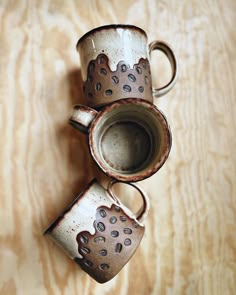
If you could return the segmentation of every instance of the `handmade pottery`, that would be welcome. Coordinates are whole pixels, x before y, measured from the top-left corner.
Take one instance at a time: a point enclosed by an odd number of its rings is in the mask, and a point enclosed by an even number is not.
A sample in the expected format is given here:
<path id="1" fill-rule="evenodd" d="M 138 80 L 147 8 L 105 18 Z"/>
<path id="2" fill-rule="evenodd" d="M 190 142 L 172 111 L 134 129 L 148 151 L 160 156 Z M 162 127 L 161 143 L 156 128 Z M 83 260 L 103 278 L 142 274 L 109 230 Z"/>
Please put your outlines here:
<path id="1" fill-rule="evenodd" d="M 142 221 L 146 214 L 149 206 L 146 194 L 136 184 L 129 184 L 136 188 L 142 196 L 143 204 L 138 213 L 134 214 L 126 207 L 119 200 L 112 192 L 112 185 L 117 182 L 112 181 L 106 190 L 95 179 L 89 183 L 87 187 L 59 217 L 53 223 L 45 232 L 49 236 L 66 251 L 66 252 L 83 270 L 100 283 L 105 283 L 114 277 L 125 265 L 133 255 L 137 249 L 143 236 L 145 228 Z"/>
<path id="2" fill-rule="evenodd" d="M 131 97 L 135 97 L 147 100 L 153 102 L 153 96 L 160 96 L 165 94 L 174 86 L 177 76 L 177 61 L 172 49 L 165 42 L 159 41 L 154 41 L 148 45 L 146 33 L 141 29 L 135 26 L 129 25 L 108 25 L 93 29 L 80 38 L 77 44 L 77 49 L 80 55 L 82 77 L 84 82 L 84 91 L 87 101 L 88 106 L 98 108 L 111 102 L 120 99 Z M 160 88 L 152 88 L 152 81 L 149 61 L 152 50 L 161 50 L 168 58 L 172 68 L 172 75 L 170 81 L 164 86 Z"/>
<path id="3" fill-rule="evenodd" d="M 142 180 L 154 174 L 165 162 L 169 154 L 171 147 L 171 133 L 166 119 L 160 110 L 157 109 L 155 105 L 145 100 L 133 98 L 124 99 L 116 101 L 106 106 L 99 112 L 83 105 L 75 105 L 70 121 L 73 126 L 83 132 L 88 132 L 90 152 L 97 165 L 109 176 L 118 180 L 129 182 L 134 182 Z"/>

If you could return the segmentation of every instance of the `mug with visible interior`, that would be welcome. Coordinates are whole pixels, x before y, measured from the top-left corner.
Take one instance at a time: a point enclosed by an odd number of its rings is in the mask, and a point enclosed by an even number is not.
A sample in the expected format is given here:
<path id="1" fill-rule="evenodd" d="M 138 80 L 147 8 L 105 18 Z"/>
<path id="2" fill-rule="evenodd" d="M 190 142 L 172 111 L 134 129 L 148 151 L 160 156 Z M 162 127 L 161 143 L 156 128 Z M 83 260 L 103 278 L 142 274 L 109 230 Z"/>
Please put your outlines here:
<path id="1" fill-rule="evenodd" d="M 135 97 L 148 100 L 153 103 L 153 96 L 160 96 L 166 94 L 175 84 L 177 77 L 177 61 L 172 49 L 164 41 L 154 41 L 148 45 L 146 33 L 141 28 L 131 25 L 119 25 L 108 25 L 96 28 L 88 32 L 80 38 L 77 44 L 77 49 L 80 56 L 82 77 L 84 84 L 84 91 L 87 101 L 88 106 L 98 108 L 111 102 L 122 98 Z M 166 55 L 171 65 L 172 71 L 172 75 L 170 81 L 164 86 L 160 88 L 152 88 L 152 82 L 150 68 L 150 55 L 153 50 L 160 50 Z"/>
<path id="2" fill-rule="evenodd" d="M 95 179 L 89 183 L 87 187 L 59 217 L 48 228 L 44 233 L 48 235 L 59 245 L 63 248 L 66 252 L 81 268 L 93 278 L 100 283 L 105 283 L 114 277 L 125 265 L 134 254 L 140 243 L 144 233 L 145 228 L 142 221 L 146 214 L 149 206 L 147 197 L 140 187 L 131 183 L 128 184 L 136 188 L 142 196 L 143 204 L 139 211 L 135 214 L 122 204 L 112 191 L 112 187 L 117 181 L 111 181 L 106 189 L 102 186 Z"/>
<path id="3" fill-rule="evenodd" d="M 99 112 L 86 106 L 80 105 L 75 105 L 70 121 L 71 125 L 83 132 L 88 132 L 90 153 L 97 164 L 109 177 L 126 182 L 134 182 L 142 180 L 154 174 L 165 162 L 169 154 L 171 147 L 171 133 L 166 119 L 160 110 L 157 109 L 155 105 L 145 100 L 134 98 L 129 98 L 118 100 L 106 106 Z"/>

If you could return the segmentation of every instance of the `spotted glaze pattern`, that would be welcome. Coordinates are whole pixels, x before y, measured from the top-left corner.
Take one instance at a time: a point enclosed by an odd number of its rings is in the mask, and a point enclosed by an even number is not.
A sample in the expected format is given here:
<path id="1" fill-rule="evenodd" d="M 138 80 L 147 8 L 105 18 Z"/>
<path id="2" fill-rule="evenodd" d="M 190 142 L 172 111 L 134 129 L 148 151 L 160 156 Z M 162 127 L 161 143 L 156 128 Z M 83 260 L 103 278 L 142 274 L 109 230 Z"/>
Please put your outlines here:
<path id="1" fill-rule="evenodd" d="M 85 82 L 87 75 L 87 71 L 88 65 L 91 60 L 95 60 L 99 54 L 106 54 L 109 58 L 109 66 L 112 71 L 115 71 L 117 66 L 120 61 L 124 61 L 132 67 L 139 62 L 140 58 L 144 58 L 145 59 L 149 57 L 146 34 L 140 29 L 133 26 L 107 26 L 102 29 L 98 29 L 88 34 L 78 42 L 77 49 L 80 55 L 81 66 L 82 76 Z"/>
<path id="2" fill-rule="evenodd" d="M 137 27 L 129 25 L 123 25 L 109 25 L 96 28 L 81 37 L 77 44 L 77 49 L 80 55 L 82 77 L 84 82 L 86 98 L 88 99 L 88 106 L 99 107 L 112 101 L 133 96 L 153 102 L 153 96 L 158 97 L 164 95 L 172 89 L 176 82 L 178 74 L 178 65 L 177 60 L 173 51 L 167 43 L 157 40 L 147 44 L 147 35 L 143 30 Z M 158 88 L 151 88 L 151 75 L 150 71 L 141 81 L 136 81 L 140 74 L 141 68 L 139 64 L 143 59 L 146 65 L 150 59 L 150 53 L 154 50 L 161 50 L 166 56 L 171 64 L 172 74 L 170 81 L 165 85 Z M 97 73 L 101 80 L 94 83 L 93 80 L 94 76 L 90 73 L 94 71 L 95 66 L 94 61 L 98 60 L 102 60 L 107 62 L 107 67 L 101 67 Z M 119 91 L 116 93 L 108 86 L 114 84 Z M 108 72 L 116 73 L 106 79 Z M 150 86 L 148 94 L 146 92 L 146 86 Z M 126 75 L 127 68 L 132 72 Z M 138 72 L 138 77 L 133 74 Z M 119 83 L 122 76 L 123 80 Z M 137 89 L 133 88 L 134 84 Z"/>
<path id="3" fill-rule="evenodd" d="M 109 59 L 107 55 L 103 54 L 99 54 L 96 59 L 90 61 L 87 70 L 87 77 L 83 89 L 89 105 L 98 107 L 109 103 L 115 100 L 124 98 L 133 97 L 145 99 L 151 102 L 153 101 L 152 92 L 152 84 L 149 60 L 141 58 L 137 64 L 131 66 L 124 61 L 120 61 L 117 65 L 115 71 L 112 71 L 109 66 Z"/>
<path id="4" fill-rule="evenodd" d="M 74 260 L 81 266 L 81 268 L 96 280 L 101 283 L 106 282 L 114 277 L 125 265 L 135 252 L 144 234 L 144 227 L 137 223 L 135 219 L 131 218 L 122 210 L 120 206 L 112 205 L 112 207 L 110 208 L 103 206 L 97 209 L 95 222 L 94 223 L 94 227 L 97 232 L 93 235 L 86 231 L 82 232 L 77 235 L 78 251 L 83 258 L 76 257 Z"/>
<path id="5" fill-rule="evenodd" d="M 94 179 L 94 180 L 89 183 L 87 187 L 74 201 L 48 228 L 45 232 L 47 234 L 60 246 L 61 246 L 72 259 L 76 258 L 82 258 L 81 254 L 78 252 L 78 248 L 77 237 L 79 233 L 85 231 L 92 235 L 94 235 L 96 231 L 94 224 L 96 220 L 96 213 L 98 208 L 102 206 L 109 208 L 113 205 L 117 205 L 115 201 L 105 189 Z M 125 212 L 125 214 L 131 218 L 135 219 L 135 215 L 126 207 L 119 203 L 119 207 Z M 140 222 L 136 221 L 140 226 L 142 226 Z"/>

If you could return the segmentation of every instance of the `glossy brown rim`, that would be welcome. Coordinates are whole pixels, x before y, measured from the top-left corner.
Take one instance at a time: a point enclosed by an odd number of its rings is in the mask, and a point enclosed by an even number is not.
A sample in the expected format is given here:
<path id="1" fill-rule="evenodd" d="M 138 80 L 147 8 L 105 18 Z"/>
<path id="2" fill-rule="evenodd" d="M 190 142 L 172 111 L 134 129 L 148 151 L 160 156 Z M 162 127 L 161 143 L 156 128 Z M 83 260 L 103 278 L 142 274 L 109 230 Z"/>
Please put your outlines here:
<path id="1" fill-rule="evenodd" d="M 90 152 L 95 161 L 98 166 L 104 173 L 110 177 L 123 182 L 135 182 L 143 180 L 150 177 L 155 173 L 162 167 L 169 155 L 171 149 L 172 143 L 172 137 L 170 128 L 166 118 L 164 114 L 153 104 L 145 100 L 137 98 L 125 98 L 127 99 L 122 99 L 107 105 L 102 111 L 100 111 L 90 126 L 89 139 Z M 131 175 L 129 176 L 125 175 L 121 175 L 117 173 L 112 171 L 107 167 L 104 164 L 97 156 L 96 158 L 96 153 L 93 146 L 94 138 L 94 130 L 97 124 L 103 116 L 104 114 L 121 105 L 128 104 L 133 104 L 135 103 L 140 104 L 145 106 L 151 109 L 159 115 L 163 122 L 165 131 L 167 138 L 167 146 L 165 152 L 157 163 L 153 167 L 142 173 L 135 175 Z"/>
<path id="2" fill-rule="evenodd" d="M 114 29 L 127 29 L 139 31 L 141 33 L 147 38 L 147 36 L 146 32 L 142 29 L 136 26 L 127 24 L 113 24 L 109 25 L 106 25 L 98 27 L 95 28 L 89 31 L 82 36 L 78 41 L 76 45 L 76 48 L 78 48 L 79 44 L 86 38 L 95 33 L 103 30 Z"/>

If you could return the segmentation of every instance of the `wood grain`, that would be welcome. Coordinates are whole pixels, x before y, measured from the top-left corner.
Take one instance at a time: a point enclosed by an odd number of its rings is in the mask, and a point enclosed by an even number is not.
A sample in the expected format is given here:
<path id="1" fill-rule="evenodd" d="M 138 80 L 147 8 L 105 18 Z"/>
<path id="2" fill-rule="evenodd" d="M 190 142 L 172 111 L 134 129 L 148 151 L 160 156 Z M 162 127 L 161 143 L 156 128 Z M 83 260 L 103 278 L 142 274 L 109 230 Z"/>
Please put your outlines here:
<path id="1" fill-rule="evenodd" d="M 236 29 L 236 4 L 235 0 L 179 1 L 128 0 L 124 1 L 78 1 L 48 0 L 16 1 L 0 0 L 0 41 L 1 152 L 0 157 L 1 172 L 0 177 L 1 190 L 0 237 L 0 295 L 97 294 L 138 294 L 142 295 L 173 294 L 236 294 L 236 120 Z M 76 40 L 93 27 L 111 23 L 128 23 L 140 26 L 148 33 L 149 41 L 160 39 L 170 43 L 178 56 L 180 69 L 179 79 L 174 89 L 166 96 L 155 100 L 155 104 L 166 114 L 173 132 L 173 146 L 169 159 L 160 171 L 140 184 L 150 194 L 151 208 L 146 223 L 146 232 L 140 247 L 132 259 L 115 279 L 104 285 L 99 285 L 88 276 L 54 244 L 42 235 L 44 229 L 63 210 L 94 176 L 105 182 L 104 177 L 95 166 L 89 155 L 86 138 L 71 128 L 67 123 L 73 103 L 84 103 L 79 66 L 79 57 L 75 49 Z M 155 58 L 151 66 L 157 74 L 153 76 L 159 85 L 168 77 L 168 68 L 161 58 L 158 66 Z M 134 200 L 133 193 L 122 190 L 123 200 L 129 198 Z"/>

